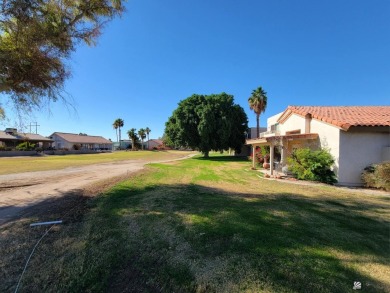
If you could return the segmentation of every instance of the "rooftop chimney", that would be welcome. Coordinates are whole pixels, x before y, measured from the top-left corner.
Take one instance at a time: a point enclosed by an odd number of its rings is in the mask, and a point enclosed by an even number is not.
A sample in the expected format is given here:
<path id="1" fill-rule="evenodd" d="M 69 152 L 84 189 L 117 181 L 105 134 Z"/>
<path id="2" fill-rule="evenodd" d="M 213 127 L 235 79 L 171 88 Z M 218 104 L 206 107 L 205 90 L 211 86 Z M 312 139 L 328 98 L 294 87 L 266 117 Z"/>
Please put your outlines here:
<path id="1" fill-rule="evenodd" d="M 6 128 L 5 131 L 5 133 L 10 134 L 12 135 L 17 133 L 17 129 L 15 128 Z"/>

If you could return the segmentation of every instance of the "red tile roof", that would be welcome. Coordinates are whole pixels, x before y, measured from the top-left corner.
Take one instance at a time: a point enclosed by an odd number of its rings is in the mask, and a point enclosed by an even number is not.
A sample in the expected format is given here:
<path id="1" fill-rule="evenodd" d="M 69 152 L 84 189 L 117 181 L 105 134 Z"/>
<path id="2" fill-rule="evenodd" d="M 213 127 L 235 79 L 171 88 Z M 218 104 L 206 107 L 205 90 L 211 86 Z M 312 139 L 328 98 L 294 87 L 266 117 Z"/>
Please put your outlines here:
<path id="1" fill-rule="evenodd" d="M 290 115 L 294 113 L 305 117 L 307 114 L 311 114 L 312 118 L 323 121 L 341 128 L 347 130 L 352 126 L 390 126 L 390 106 L 288 106 L 288 107 L 279 118 L 277 122 L 283 123 Z"/>

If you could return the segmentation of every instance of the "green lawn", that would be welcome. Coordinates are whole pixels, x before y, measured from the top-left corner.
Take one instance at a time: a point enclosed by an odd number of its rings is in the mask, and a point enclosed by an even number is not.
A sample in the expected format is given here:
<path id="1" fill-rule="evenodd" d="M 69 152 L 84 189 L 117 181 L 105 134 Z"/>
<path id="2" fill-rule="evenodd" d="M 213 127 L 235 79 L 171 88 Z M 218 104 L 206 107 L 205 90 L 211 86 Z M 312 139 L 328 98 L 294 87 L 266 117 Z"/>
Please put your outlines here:
<path id="1" fill-rule="evenodd" d="M 390 292 L 389 228 L 390 224 L 390 197 L 370 195 L 324 186 L 303 186 L 261 179 L 256 171 L 251 171 L 249 162 L 229 157 L 216 156 L 207 160 L 197 157 L 167 164 L 152 164 L 148 171 L 118 185 L 89 203 L 89 212 L 81 222 L 70 223 L 58 228 L 57 235 L 43 243 L 37 256 L 31 260 L 31 268 L 43 267 L 42 271 L 30 269 L 23 283 L 22 291 L 127 292 L 352 292 L 354 280 L 362 282 L 363 292 Z"/>

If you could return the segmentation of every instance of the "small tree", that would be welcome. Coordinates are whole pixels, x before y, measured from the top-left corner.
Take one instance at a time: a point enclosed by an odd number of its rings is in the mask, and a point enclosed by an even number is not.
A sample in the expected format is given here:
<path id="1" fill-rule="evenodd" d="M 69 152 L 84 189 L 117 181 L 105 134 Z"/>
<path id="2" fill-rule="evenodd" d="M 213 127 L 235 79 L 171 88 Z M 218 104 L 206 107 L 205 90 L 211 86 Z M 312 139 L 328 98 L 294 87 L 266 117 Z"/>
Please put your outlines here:
<path id="1" fill-rule="evenodd" d="M 151 131 L 152 130 L 148 127 L 146 127 L 145 131 L 146 133 L 148 142 L 147 147 L 149 150 L 149 134 Z"/>
<path id="2" fill-rule="evenodd" d="M 332 184 L 337 182 L 335 174 L 331 168 L 334 163 L 334 159 L 330 153 L 327 149 L 312 150 L 309 148 L 302 148 L 294 151 L 288 159 L 289 171 L 293 173 L 297 178 L 302 180 L 317 181 L 325 183 Z"/>
<path id="3" fill-rule="evenodd" d="M 131 139 L 132 143 L 132 150 L 136 149 L 135 148 L 136 143 L 139 138 L 138 139 L 137 133 L 135 128 L 133 128 L 131 129 L 127 132 L 130 139 Z"/>
<path id="4" fill-rule="evenodd" d="M 145 129 L 141 128 L 142 129 L 139 129 L 138 133 L 139 137 L 141 140 L 141 148 L 144 149 L 144 145 L 143 144 L 144 140 L 146 137 L 146 133 Z"/>
<path id="5" fill-rule="evenodd" d="M 365 168 L 363 173 L 362 174 L 362 179 L 366 187 L 371 187 L 383 189 L 387 191 L 390 191 L 390 162 L 382 162 L 384 163 L 376 164 L 372 165 Z"/>
<path id="6" fill-rule="evenodd" d="M 20 144 L 16 146 L 16 150 L 23 151 L 29 151 L 34 149 L 35 148 L 35 144 L 33 144 L 27 141 L 26 141 L 22 143 L 20 143 Z"/>

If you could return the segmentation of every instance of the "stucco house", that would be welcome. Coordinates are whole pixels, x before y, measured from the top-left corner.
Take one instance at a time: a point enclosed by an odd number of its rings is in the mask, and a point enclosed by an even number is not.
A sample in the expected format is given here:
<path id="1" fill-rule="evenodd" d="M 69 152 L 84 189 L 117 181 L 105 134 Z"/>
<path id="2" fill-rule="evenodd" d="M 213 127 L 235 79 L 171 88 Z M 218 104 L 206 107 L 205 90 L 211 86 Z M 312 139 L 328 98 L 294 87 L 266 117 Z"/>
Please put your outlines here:
<path id="1" fill-rule="evenodd" d="M 38 134 L 28 133 L 24 133 L 18 132 L 16 128 L 7 128 L 3 131 L 0 131 L 0 146 L 9 147 L 13 148 L 22 143 L 27 141 L 34 144 L 38 147 L 44 148 L 45 149 L 51 146 L 52 140 L 46 137 L 42 136 Z"/>
<path id="2" fill-rule="evenodd" d="M 312 148 L 321 147 L 328 148 L 335 159 L 334 169 L 339 185 L 356 186 L 362 185 L 361 174 L 368 165 L 390 160 L 390 106 L 290 106 L 282 112 L 267 119 L 267 131 L 262 133 L 259 138 L 247 140 L 247 145 L 252 146 L 252 153 L 257 146 L 270 145 L 271 175 L 275 166 L 280 167 L 286 165 L 288 156 L 294 149 L 307 146 Z M 275 147 L 280 151 L 280 161 L 275 164 Z"/>
<path id="3" fill-rule="evenodd" d="M 156 149 L 163 146 L 164 144 L 162 140 L 160 139 L 150 139 L 149 141 L 145 142 L 146 146 L 147 149 L 150 150 Z"/>
<path id="4" fill-rule="evenodd" d="M 246 138 L 249 139 L 256 138 L 257 136 L 257 127 L 251 127 L 249 128 L 248 129 L 248 130 L 246 134 Z M 260 133 L 268 131 L 267 130 L 267 128 L 265 127 L 259 127 L 259 131 Z"/>
<path id="5" fill-rule="evenodd" d="M 75 148 L 85 149 L 92 150 L 112 150 L 113 143 L 111 141 L 104 138 L 100 136 L 93 136 L 81 134 L 64 133 L 60 132 L 55 132 L 49 137 L 54 141 L 52 146 L 56 149 L 67 149 L 71 150 Z"/>

